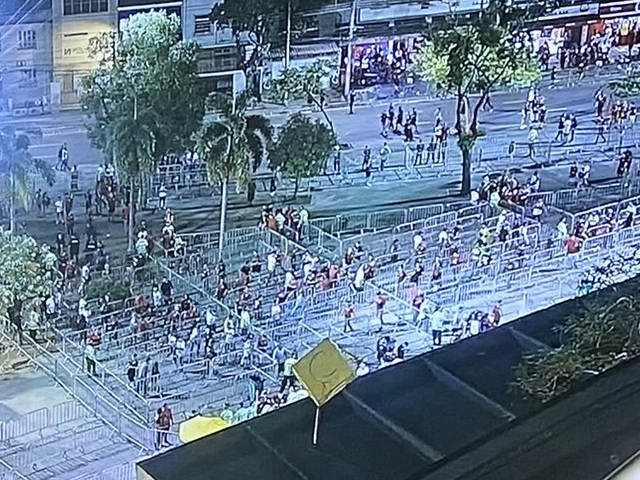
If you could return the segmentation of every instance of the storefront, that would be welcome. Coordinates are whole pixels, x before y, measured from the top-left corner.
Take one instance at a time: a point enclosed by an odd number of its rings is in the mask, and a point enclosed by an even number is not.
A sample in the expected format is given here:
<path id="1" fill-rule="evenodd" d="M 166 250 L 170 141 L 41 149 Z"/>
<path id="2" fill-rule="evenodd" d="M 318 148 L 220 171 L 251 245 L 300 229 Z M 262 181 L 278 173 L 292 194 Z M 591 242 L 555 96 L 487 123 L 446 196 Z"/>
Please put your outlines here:
<path id="1" fill-rule="evenodd" d="M 640 2 L 635 1 L 622 1 L 600 4 L 600 20 L 596 23 L 590 26 L 589 37 L 600 36 L 611 38 L 614 46 L 631 46 L 640 43 Z"/>
<path id="2" fill-rule="evenodd" d="M 394 84 L 401 85 L 407 83 L 407 76 L 410 71 L 422 44 L 422 35 L 411 35 L 410 36 L 388 37 L 378 37 L 357 41 L 352 48 L 352 84 L 354 88 L 364 88 L 375 85 Z M 348 58 L 348 46 L 344 45 L 341 50 L 340 73 L 339 83 L 343 86 L 345 77 Z"/>
<path id="3" fill-rule="evenodd" d="M 587 39 L 590 25 L 598 22 L 599 4 L 595 3 L 590 4 L 574 5 L 562 7 L 554 10 L 547 15 L 541 18 L 536 21 L 536 27 L 530 31 L 534 47 L 537 52 L 544 43 L 546 43 L 552 55 L 556 54 L 559 47 L 581 46 Z"/>

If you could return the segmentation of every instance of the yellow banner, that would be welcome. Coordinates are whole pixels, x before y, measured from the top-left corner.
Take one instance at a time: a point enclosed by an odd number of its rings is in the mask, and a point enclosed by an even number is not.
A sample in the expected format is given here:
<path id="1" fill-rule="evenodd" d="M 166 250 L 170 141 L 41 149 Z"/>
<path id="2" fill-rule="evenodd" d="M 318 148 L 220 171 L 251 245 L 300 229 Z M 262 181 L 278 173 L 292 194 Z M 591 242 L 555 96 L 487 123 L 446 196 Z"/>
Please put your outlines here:
<path id="1" fill-rule="evenodd" d="M 303 385 L 318 407 L 322 406 L 342 390 L 355 379 L 355 374 L 352 366 L 333 343 L 329 339 L 325 339 L 303 357 L 297 361 L 293 368 L 294 374 Z"/>

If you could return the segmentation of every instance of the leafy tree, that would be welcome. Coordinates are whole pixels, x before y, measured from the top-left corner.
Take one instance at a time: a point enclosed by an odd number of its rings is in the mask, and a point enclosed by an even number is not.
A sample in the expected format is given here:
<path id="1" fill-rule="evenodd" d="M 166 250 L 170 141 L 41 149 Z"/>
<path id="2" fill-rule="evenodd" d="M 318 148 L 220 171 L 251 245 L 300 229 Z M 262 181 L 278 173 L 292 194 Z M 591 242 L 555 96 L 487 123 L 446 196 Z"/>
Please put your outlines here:
<path id="1" fill-rule="evenodd" d="M 220 234 L 219 249 L 222 250 L 225 227 L 229 182 L 236 181 L 238 186 L 243 188 L 248 185 L 252 171 L 257 169 L 272 140 L 273 130 L 269 120 L 261 115 L 247 113 L 249 95 L 244 93 L 234 98 L 214 92 L 208 99 L 207 107 L 216 112 L 215 118 L 206 121 L 195 136 L 195 149 L 200 159 L 206 164 L 209 183 L 220 185 L 222 191 L 220 221 Z"/>
<path id="2" fill-rule="evenodd" d="M 610 82 L 609 86 L 611 90 L 616 97 L 623 98 L 635 97 L 640 95 L 640 75 L 634 73 L 621 79 L 617 79 Z"/>
<path id="3" fill-rule="evenodd" d="M 133 15 L 119 37 L 105 35 L 91 39 L 91 54 L 100 60 L 100 66 L 84 80 L 82 100 L 85 109 L 91 116 L 88 135 L 94 146 L 102 150 L 107 161 L 113 161 L 117 167 L 119 176 L 129 183 L 130 191 L 129 203 L 133 207 L 136 187 L 141 188 L 144 177 L 155 172 L 157 161 L 168 153 L 180 154 L 192 147 L 191 138 L 199 126 L 204 112 L 204 91 L 197 75 L 196 42 L 180 40 L 180 23 L 175 15 L 167 16 L 165 12 L 151 12 Z M 133 208 L 130 208 L 129 229 L 129 250 L 133 249 Z"/>
<path id="4" fill-rule="evenodd" d="M 91 280 L 87 286 L 86 295 L 87 300 L 91 300 L 98 299 L 108 294 L 112 301 L 124 300 L 132 296 L 131 286 L 131 282 L 124 278 L 113 275 L 102 275 Z"/>
<path id="5" fill-rule="evenodd" d="M 527 356 L 516 368 L 516 377 L 515 386 L 523 397 L 545 402 L 567 391 L 577 382 L 589 376 L 601 373 L 628 359 L 640 355 L 640 317 L 638 313 L 640 305 L 637 296 L 637 282 L 631 296 L 619 296 L 620 289 L 596 293 L 594 297 L 586 299 L 582 313 L 569 318 L 565 324 L 556 329 L 563 342 L 560 347 L 546 352 L 540 352 Z"/>
<path id="6" fill-rule="evenodd" d="M 327 162 L 331 156 L 337 143 L 336 137 L 328 127 L 318 120 L 313 121 L 308 117 L 298 113 L 291 116 L 279 132 L 277 141 L 270 152 L 271 169 L 281 169 L 284 174 L 293 179 L 295 183 L 294 192 L 294 199 L 297 195 L 302 178 L 311 178 L 324 172 Z"/>
<path id="7" fill-rule="evenodd" d="M 331 4 L 330 0 L 224 0 L 213 7 L 210 17 L 212 21 L 217 22 L 221 25 L 232 28 L 237 48 L 241 58 L 241 66 L 252 90 L 257 96 L 259 91 L 256 81 L 257 68 L 261 65 L 268 51 L 271 46 L 283 46 L 287 34 L 291 35 L 303 21 L 303 13 L 315 10 L 326 4 Z M 249 45 L 252 53 L 246 57 L 244 47 L 245 43 Z M 289 27 L 281 28 L 281 23 L 286 23 Z"/>
<path id="8" fill-rule="evenodd" d="M 10 232 L 15 234 L 16 230 L 15 214 L 17 205 L 21 205 L 26 211 L 30 207 L 33 194 L 33 185 L 36 176 L 42 177 L 49 186 L 53 185 L 55 177 L 53 170 L 46 162 L 32 157 L 28 150 L 31 140 L 25 135 L 18 135 L 10 126 L 0 129 L 0 197 L 4 203 L 8 204 L 10 217 Z"/>
<path id="9" fill-rule="evenodd" d="M 47 247 L 38 245 L 32 237 L 21 235 L 13 235 L 8 232 L 0 231 L 0 315 L 5 315 L 10 306 L 19 311 L 21 306 L 35 299 L 46 297 L 50 294 L 57 260 Z"/>
<path id="10" fill-rule="evenodd" d="M 301 68 L 293 68 L 285 69 L 278 78 L 272 81 L 268 92 L 275 101 L 286 105 L 289 100 L 307 100 L 316 105 L 323 115 L 331 131 L 335 134 L 333 125 L 325 109 L 326 105 L 322 99 L 323 93 L 323 79 L 333 70 L 327 61 L 319 60 L 309 66 Z"/>
<path id="11" fill-rule="evenodd" d="M 458 146 L 462 155 L 463 170 L 462 179 L 462 194 L 468 194 L 471 189 L 471 152 L 476 141 L 482 134 L 480 127 L 480 111 L 490 92 L 497 87 L 512 84 L 532 84 L 540 78 L 540 72 L 534 55 L 524 40 L 523 26 L 524 22 L 539 15 L 545 6 L 539 3 L 522 3 L 512 6 L 508 0 L 488 0 L 483 14 L 468 20 L 453 13 L 437 26 L 420 52 L 417 63 L 417 71 L 427 81 L 432 83 L 441 93 L 454 96 L 456 101 L 455 131 L 458 139 Z M 471 95 L 476 93 L 481 94 L 473 103 Z"/>

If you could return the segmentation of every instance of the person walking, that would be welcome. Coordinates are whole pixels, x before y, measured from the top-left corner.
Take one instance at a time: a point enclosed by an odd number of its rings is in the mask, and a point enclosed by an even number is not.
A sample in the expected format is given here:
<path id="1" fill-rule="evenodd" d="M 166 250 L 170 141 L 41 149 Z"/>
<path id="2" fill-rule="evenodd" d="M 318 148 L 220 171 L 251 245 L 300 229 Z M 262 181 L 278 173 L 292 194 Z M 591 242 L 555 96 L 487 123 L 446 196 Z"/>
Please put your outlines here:
<path id="1" fill-rule="evenodd" d="M 295 383 L 295 376 L 293 370 L 293 368 L 297 361 L 297 355 L 295 352 L 284 361 L 283 375 L 283 379 L 281 383 L 280 389 L 280 393 L 283 393 L 288 388 L 292 387 Z"/>
<path id="2" fill-rule="evenodd" d="M 85 363 L 87 372 L 91 375 L 96 375 L 96 351 L 94 347 L 89 340 L 85 347 L 84 353 L 85 359 Z"/>
<path id="3" fill-rule="evenodd" d="M 385 165 L 391 153 L 391 149 L 387 143 L 385 141 L 379 153 L 380 159 L 380 172 L 384 172 Z"/>
<path id="4" fill-rule="evenodd" d="M 165 210 L 166 208 L 167 190 L 164 184 L 162 184 L 159 188 L 158 194 L 159 204 L 159 209 L 161 210 Z"/>
<path id="5" fill-rule="evenodd" d="M 344 311 L 344 333 L 351 332 L 355 331 L 353 326 L 351 322 L 355 317 L 355 309 L 352 303 L 348 302 L 346 307 Z"/>
<path id="6" fill-rule="evenodd" d="M 528 136 L 528 157 L 532 159 L 534 159 L 536 155 L 535 147 L 538 140 L 538 133 L 537 129 L 532 126 L 530 129 Z"/>
<path id="7" fill-rule="evenodd" d="M 380 120 L 381 128 L 380 135 L 386 138 L 387 134 L 387 112 L 383 111 L 380 116 Z"/>
<path id="8" fill-rule="evenodd" d="M 55 167 L 56 170 L 61 170 L 68 171 L 69 169 L 68 163 L 69 157 L 66 141 L 60 148 L 58 154 L 58 161 Z"/>

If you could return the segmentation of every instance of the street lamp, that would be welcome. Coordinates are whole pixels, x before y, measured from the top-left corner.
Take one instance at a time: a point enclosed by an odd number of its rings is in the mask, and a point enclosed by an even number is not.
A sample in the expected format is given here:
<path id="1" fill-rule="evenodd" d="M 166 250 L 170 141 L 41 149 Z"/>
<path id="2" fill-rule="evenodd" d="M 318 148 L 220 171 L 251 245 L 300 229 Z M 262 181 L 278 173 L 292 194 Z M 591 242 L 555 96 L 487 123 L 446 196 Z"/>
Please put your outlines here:
<path id="1" fill-rule="evenodd" d="M 351 92 L 351 76 L 352 72 L 353 50 L 353 42 L 356 26 L 356 22 L 357 0 L 352 0 L 352 3 L 350 17 L 349 32 L 347 50 L 347 63 L 345 71 L 345 76 L 344 95 L 347 100 Z"/>

